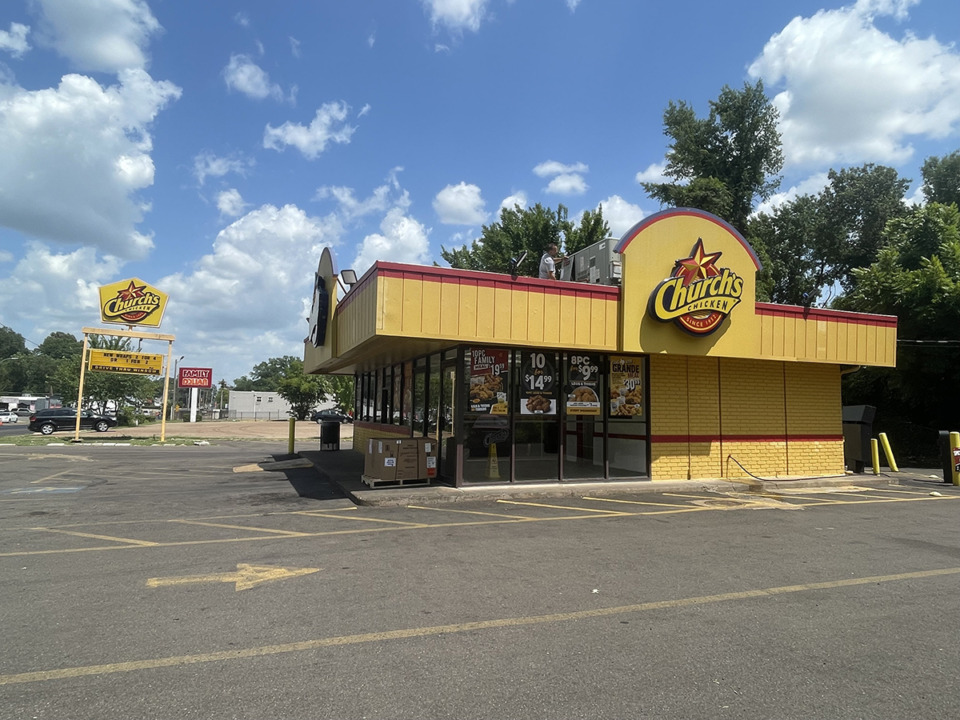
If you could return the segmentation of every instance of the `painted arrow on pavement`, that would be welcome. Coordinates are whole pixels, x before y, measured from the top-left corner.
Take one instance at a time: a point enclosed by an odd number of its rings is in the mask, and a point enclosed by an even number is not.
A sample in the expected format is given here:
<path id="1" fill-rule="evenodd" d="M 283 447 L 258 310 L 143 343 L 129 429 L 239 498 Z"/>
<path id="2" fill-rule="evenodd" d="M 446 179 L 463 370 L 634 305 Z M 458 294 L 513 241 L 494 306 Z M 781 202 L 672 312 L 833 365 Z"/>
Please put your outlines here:
<path id="1" fill-rule="evenodd" d="M 148 587 L 161 587 L 194 583 L 217 582 L 235 583 L 236 591 L 244 590 L 269 581 L 285 579 L 319 572 L 320 568 L 291 568 L 277 566 L 242 564 L 237 565 L 237 572 L 162 578 L 149 578 L 146 583 Z"/>

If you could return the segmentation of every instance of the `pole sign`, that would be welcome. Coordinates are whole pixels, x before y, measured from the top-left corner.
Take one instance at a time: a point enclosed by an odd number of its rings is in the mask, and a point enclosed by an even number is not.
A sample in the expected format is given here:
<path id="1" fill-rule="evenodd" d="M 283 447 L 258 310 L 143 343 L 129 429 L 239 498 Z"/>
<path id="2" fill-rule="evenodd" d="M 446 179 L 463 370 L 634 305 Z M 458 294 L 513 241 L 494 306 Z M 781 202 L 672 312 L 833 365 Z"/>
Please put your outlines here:
<path id="1" fill-rule="evenodd" d="M 110 351 L 95 349 L 91 349 L 89 357 L 89 371 L 100 371 L 158 376 L 162 374 L 163 360 L 163 355 L 120 351 Z"/>
<path id="2" fill-rule="evenodd" d="M 134 278 L 99 287 L 101 321 L 105 323 L 159 327 L 168 299 L 168 295 L 137 278 Z"/>
<path id="3" fill-rule="evenodd" d="M 212 368 L 196 368 L 180 367 L 178 374 L 178 387 L 185 388 L 212 388 L 213 384 L 212 379 Z"/>

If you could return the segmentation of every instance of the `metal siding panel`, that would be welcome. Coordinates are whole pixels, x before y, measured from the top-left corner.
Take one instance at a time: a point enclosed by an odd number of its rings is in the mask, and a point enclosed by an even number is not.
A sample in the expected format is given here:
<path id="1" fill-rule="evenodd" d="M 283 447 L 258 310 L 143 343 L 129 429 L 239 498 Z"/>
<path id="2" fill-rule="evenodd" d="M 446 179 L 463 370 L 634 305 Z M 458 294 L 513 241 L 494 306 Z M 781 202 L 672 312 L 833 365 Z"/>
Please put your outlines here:
<path id="1" fill-rule="evenodd" d="M 784 357 L 784 318 L 781 316 L 774 316 L 772 325 L 773 335 L 772 343 L 774 355 L 776 357 Z"/>
<path id="2" fill-rule="evenodd" d="M 867 347 L 868 337 L 867 339 L 866 325 L 858 323 L 857 322 L 856 327 L 858 350 L 857 362 L 862 362 L 867 355 L 868 351 Z"/>
<path id="3" fill-rule="evenodd" d="M 591 344 L 591 299 L 587 297 L 580 297 L 575 298 L 576 332 L 575 343 L 576 347 L 589 347 Z"/>
<path id="4" fill-rule="evenodd" d="M 425 281 L 421 283 L 422 318 L 421 323 L 424 336 L 435 336 L 440 333 L 441 313 L 441 284 L 434 282 L 429 282 Z"/>
<path id="5" fill-rule="evenodd" d="M 826 321 L 820 320 L 815 321 L 816 341 L 816 359 L 821 360 L 827 359 L 826 358 L 827 334 Z"/>
<path id="6" fill-rule="evenodd" d="M 553 293 L 544 293 L 544 299 L 543 322 L 543 342 L 555 345 L 559 344 L 561 336 L 560 330 L 562 317 L 561 310 L 560 295 Z"/>
<path id="7" fill-rule="evenodd" d="M 412 336 L 420 336 L 424 335 L 423 326 L 422 294 L 423 282 L 421 278 L 407 278 L 403 279 L 402 295 L 403 299 L 401 332 L 405 335 Z"/>
<path id="8" fill-rule="evenodd" d="M 519 343 L 525 343 L 528 339 L 529 309 L 529 293 L 517 291 L 513 291 L 511 302 L 512 308 L 510 337 L 512 341 Z"/>
<path id="9" fill-rule="evenodd" d="M 772 316 L 766 315 L 760 316 L 760 353 L 762 357 L 769 357 L 773 355 L 773 345 L 772 340 L 773 334 L 772 330 L 773 322 Z"/>
<path id="10" fill-rule="evenodd" d="M 871 364 L 875 363 L 877 360 L 877 348 L 879 340 L 878 335 L 878 326 L 869 326 L 866 328 L 867 334 L 866 361 Z"/>
<path id="11" fill-rule="evenodd" d="M 514 293 L 510 290 L 506 288 L 494 287 L 493 309 L 493 333 L 495 338 L 507 340 L 512 338 L 512 301 Z"/>
<path id="12" fill-rule="evenodd" d="M 531 291 L 528 295 L 528 333 L 527 342 L 531 344 L 540 343 L 544 341 L 544 312 L 545 294 L 542 292 L 535 292 Z"/>
<path id="13" fill-rule="evenodd" d="M 792 358 L 797 356 L 796 318 L 783 317 L 783 348 L 784 356 Z"/>
<path id="14" fill-rule="evenodd" d="M 458 328 L 460 336 L 477 337 L 478 310 L 477 297 L 477 284 L 473 282 L 461 280 L 460 285 L 460 298 Z"/>
<path id="15" fill-rule="evenodd" d="M 838 338 L 838 322 L 828 322 L 826 325 L 827 336 L 826 343 L 826 359 L 834 362 L 839 360 L 839 356 L 837 344 Z"/>
<path id="16" fill-rule="evenodd" d="M 453 283 L 442 283 L 440 291 L 440 302 L 439 306 L 440 318 L 440 336 L 445 337 L 455 337 L 459 335 L 460 293 L 460 286 Z"/>

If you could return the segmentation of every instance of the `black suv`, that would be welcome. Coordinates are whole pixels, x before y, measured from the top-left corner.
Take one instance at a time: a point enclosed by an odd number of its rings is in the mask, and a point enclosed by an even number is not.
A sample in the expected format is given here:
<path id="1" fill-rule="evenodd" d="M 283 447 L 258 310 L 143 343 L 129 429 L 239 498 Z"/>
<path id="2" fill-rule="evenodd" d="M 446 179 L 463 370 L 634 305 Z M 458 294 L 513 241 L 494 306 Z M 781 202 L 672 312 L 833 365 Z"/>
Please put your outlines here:
<path id="1" fill-rule="evenodd" d="M 41 410 L 30 416 L 28 430 L 32 432 L 39 432 L 47 436 L 58 430 L 75 430 L 77 414 L 75 409 L 69 408 L 56 408 L 52 409 Z M 99 432 L 105 432 L 110 428 L 117 425 L 116 419 L 96 414 L 88 410 L 82 410 L 80 414 L 80 429 L 93 429 Z"/>

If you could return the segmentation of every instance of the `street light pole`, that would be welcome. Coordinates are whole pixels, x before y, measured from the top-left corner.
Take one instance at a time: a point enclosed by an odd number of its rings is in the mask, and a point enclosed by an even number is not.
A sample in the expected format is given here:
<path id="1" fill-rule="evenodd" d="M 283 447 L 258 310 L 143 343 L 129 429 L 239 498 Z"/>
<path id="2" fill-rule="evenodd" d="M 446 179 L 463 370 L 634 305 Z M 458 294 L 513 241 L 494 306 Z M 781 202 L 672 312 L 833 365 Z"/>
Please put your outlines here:
<path id="1" fill-rule="evenodd" d="M 176 404 L 178 384 L 178 363 L 183 360 L 185 356 L 181 355 L 175 362 L 173 396 L 173 400 L 170 405 L 170 415 L 169 420 L 173 422 Z"/>

